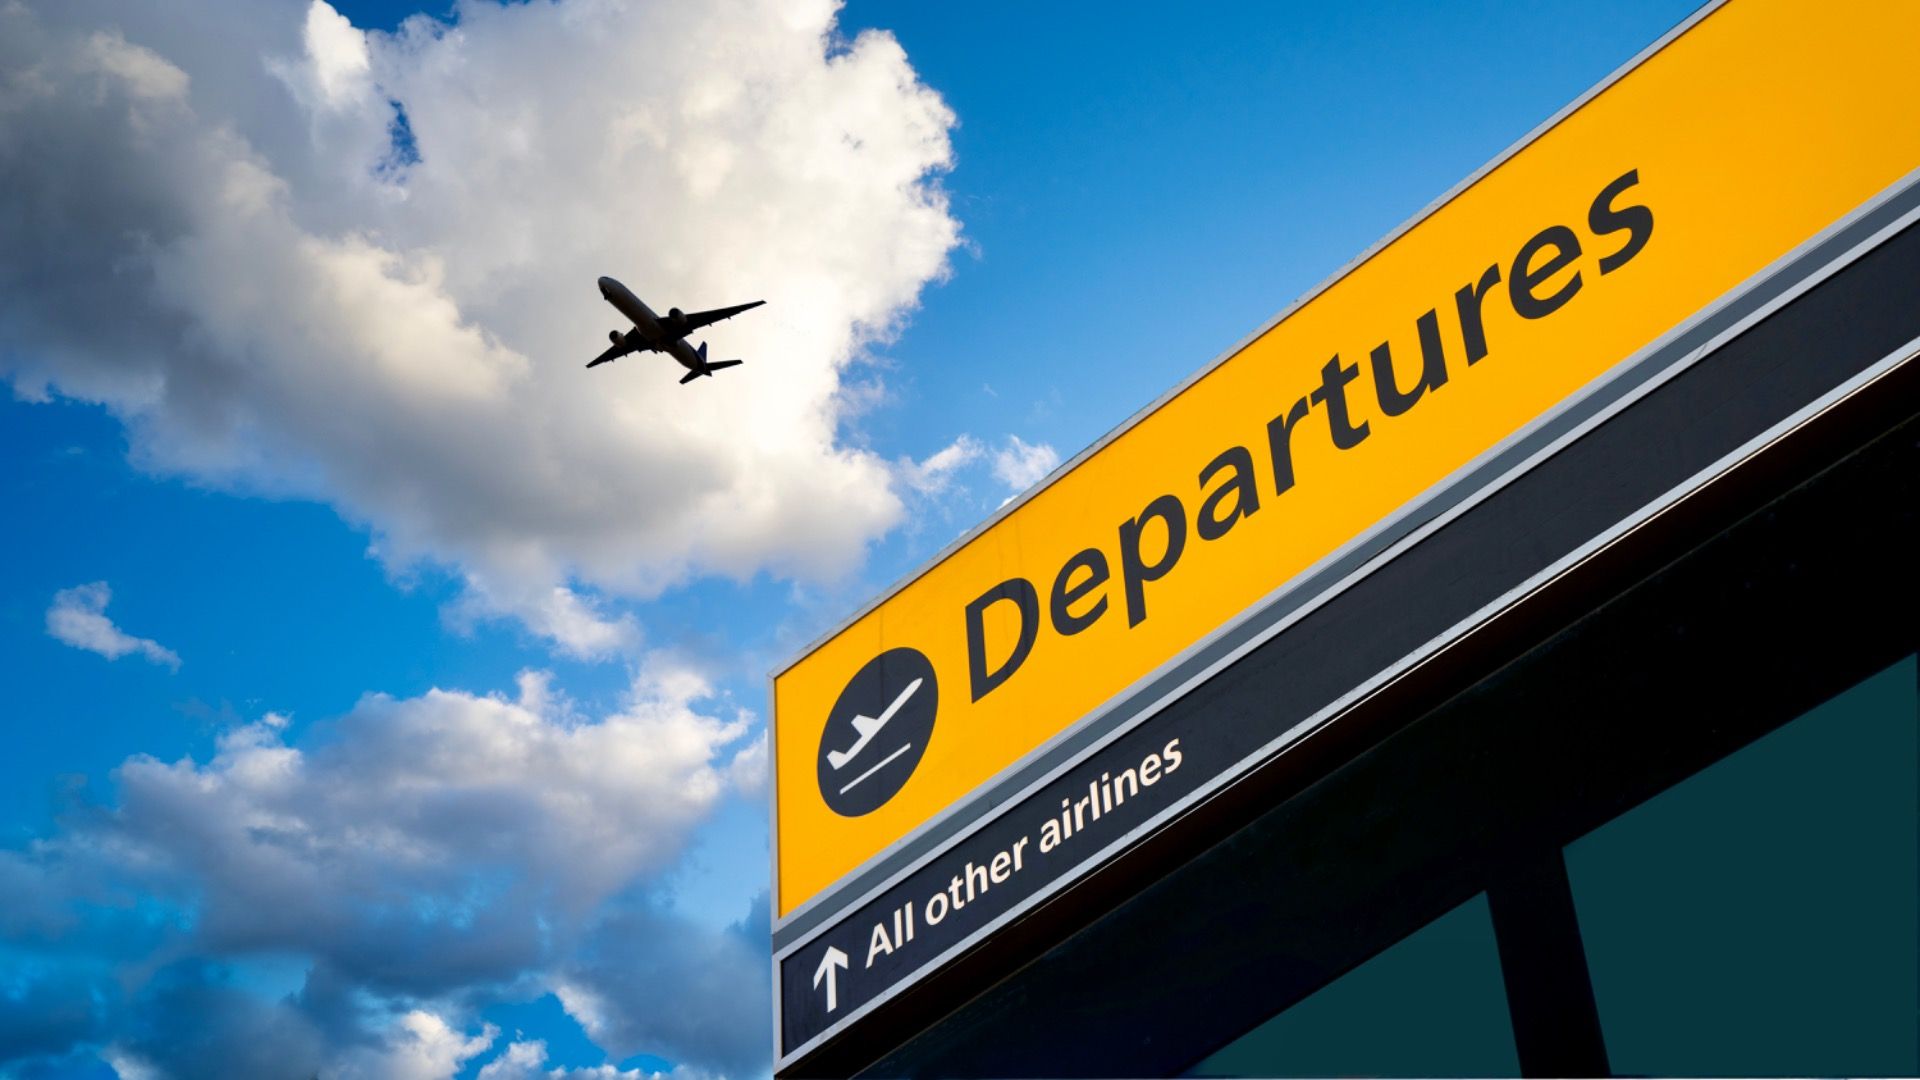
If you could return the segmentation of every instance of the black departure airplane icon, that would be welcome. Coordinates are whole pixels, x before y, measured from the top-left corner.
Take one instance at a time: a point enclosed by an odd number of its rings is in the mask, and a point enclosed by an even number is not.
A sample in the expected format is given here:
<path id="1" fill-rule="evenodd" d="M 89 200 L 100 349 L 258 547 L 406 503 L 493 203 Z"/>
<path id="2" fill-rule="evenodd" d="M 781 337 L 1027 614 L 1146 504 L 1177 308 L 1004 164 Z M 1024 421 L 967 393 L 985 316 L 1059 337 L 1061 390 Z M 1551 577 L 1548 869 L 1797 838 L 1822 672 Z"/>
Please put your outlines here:
<path id="1" fill-rule="evenodd" d="M 817 769 L 821 795 L 829 807 L 843 816 L 861 816 L 886 803 L 909 780 L 926 748 L 937 711 L 937 685 L 931 664 L 922 652 L 909 648 L 895 648 L 872 659 L 851 679 L 831 709 L 822 735 Z"/>
<path id="2" fill-rule="evenodd" d="M 741 360 L 708 361 L 704 341 L 696 349 L 684 339 L 690 333 L 766 303 L 761 301 L 695 313 L 686 313 L 675 307 L 663 318 L 656 315 L 648 306 L 617 280 L 603 276 L 597 280 L 602 296 L 634 324 L 634 328 L 624 333 L 618 330 L 610 332 L 611 347 L 585 366 L 590 368 L 631 353 L 646 351 L 667 353 L 689 371 L 679 380 L 683 385 L 698 377 L 711 375 L 717 370 L 742 364 Z"/>

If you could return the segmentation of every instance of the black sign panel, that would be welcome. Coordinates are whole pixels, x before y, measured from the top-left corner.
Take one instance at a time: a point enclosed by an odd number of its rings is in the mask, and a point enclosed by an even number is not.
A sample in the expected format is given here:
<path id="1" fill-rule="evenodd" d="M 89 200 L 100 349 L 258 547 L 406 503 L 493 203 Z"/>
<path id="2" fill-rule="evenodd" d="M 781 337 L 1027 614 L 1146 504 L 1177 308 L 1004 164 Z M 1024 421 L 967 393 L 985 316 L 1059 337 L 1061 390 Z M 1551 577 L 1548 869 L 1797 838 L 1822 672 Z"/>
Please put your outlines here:
<path id="1" fill-rule="evenodd" d="M 790 1052 L 1077 868 L 1099 861 L 1104 849 L 1124 839 L 1156 815 L 1245 758 L 1273 734 L 1223 722 L 1218 713 L 1187 714 L 1177 724 L 1146 723 L 1125 734 L 874 898 L 841 918 L 835 927 L 782 960 L 782 1052 Z"/>

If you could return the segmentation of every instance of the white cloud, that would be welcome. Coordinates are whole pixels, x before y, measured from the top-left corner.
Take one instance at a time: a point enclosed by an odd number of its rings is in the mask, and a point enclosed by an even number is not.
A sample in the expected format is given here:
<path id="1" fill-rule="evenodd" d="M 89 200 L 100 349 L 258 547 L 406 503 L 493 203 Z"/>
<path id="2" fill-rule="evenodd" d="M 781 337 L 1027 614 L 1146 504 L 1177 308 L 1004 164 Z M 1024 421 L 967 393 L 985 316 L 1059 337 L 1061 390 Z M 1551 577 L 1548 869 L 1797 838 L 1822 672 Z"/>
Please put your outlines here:
<path id="1" fill-rule="evenodd" d="M 476 584 L 446 611 L 447 621 L 457 629 L 468 632 L 475 623 L 510 611 L 530 630 L 552 641 L 561 652 L 579 658 L 590 659 L 636 654 L 642 640 L 639 624 L 629 612 L 608 617 L 599 605 L 567 586 L 531 586 L 502 594 L 486 586 Z"/>
<path id="2" fill-rule="evenodd" d="M 113 76 L 127 92 L 137 98 L 160 102 L 177 103 L 184 101 L 190 80 L 186 74 L 149 50 L 129 45 L 117 31 L 98 31 L 87 36 L 79 52 L 83 67 Z"/>
<path id="3" fill-rule="evenodd" d="M 917 463 L 906 457 L 896 463 L 896 473 L 908 488 L 922 495 L 935 496 L 942 494 L 947 490 L 957 472 L 981 459 L 985 451 L 978 440 L 964 433 L 952 443 Z"/>
<path id="4" fill-rule="evenodd" d="M 743 794 L 756 795 L 764 792 L 768 775 L 769 761 L 769 746 L 766 732 L 763 730 L 750 745 L 736 753 L 728 768 L 728 778 Z"/>
<path id="5" fill-rule="evenodd" d="M 564 1007 L 594 1041 L 618 1058 L 644 1051 L 728 1073 L 750 1072 L 769 1052 L 766 1020 L 772 1016 L 771 991 L 767 978 L 771 931 L 768 896 L 763 892 L 749 916 L 722 933 L 691 933 L 684 919 L 653 905 L 632 905 L 606 914 L 549 983 Z M 753 1023 L 717 1025 L 710 1018 L 734 1013 Z"/>
<path id="6" fill-rule="evenodd" d="M 951 113 L 885 33 L 838 39 L 832 1 L 460 3 L 455 26 L 416 16 L 396 35 L 360 32 L 323 3 L 180 0 L 179 4 L 118 6 L 107 29 L 92 5 L 0 4 L 0 166 L 12 211 L 0 220 L 0 370 L 26 400 L 57 394 L 107 405 L 126 424 L 139 462 L 232 488 L 325 500 L 374 532 L 379 555 L 396 569 L 424 560 L 452 567 L 473 585 L 470 604 L 517 615 L 570 650 L 603 654 L 631 648 L 616 617 L 555 610 L 555 596 L 646 597 L 696 574 L 829 576 L 849 570 L 902 513 L 890 463 L 839 439 L 854 397 L 842 378 L 867 341 L 890 334 L 944 269 L 959 232 L 936 178 L 951 164 Z M 683 388 L 658 356 L 582 371 L 619 319 L 592 286 L 601 273 L 617 275 L 654 305 L 695 308 L 762 298 L 769 306 L 711 330 L 713 349 L 748 366 Z M 398 103 L 417 154 L 396 150 Z"/>
<path id="7" fill-rule="evenodd" d="M 1059 465 L 1061 456 L 1049 443 L 1028 444 L 1017 436 L 1009 435 L 1006 444 L 993 455 L 993 474 L 1017 494 L 1038 482 Z"/>
<path id="8" fill-rule="evenodd" d="M 291 1080 L 448 1080 L 468 1061 L 492 1047 L 500 1033 L 492 1024 L 481 1025 L 473 1035 L 462 1034 L 437 1013 L 421 1008 L 404 1009 L 387 1022 L 331 1049 L 324 1045 L 323 1021 L 289 1003 L 250 998 L 205 978 L 204 971 L 150 996 L 138 1035 L 109 1045 L 99 1054 L 123 1080 L 180 1080 L 201 1076 L 287 1077 Z M 74 1061 L 78 1071 L 97 1072 Z"/>
<path id="9" fill-rule="evenodd" d="M 325 104 L 336 107 L 363 102 L 372 91 L 370 52 L 365 34 L 352 26 L 350 21 L 325 3 L 313 3 L 308 10 L 303 32 L 307 63 L 303 74 L 309 75 Z M 299 69 L 287 69 L 289 77 Z"/>
<path id="10" fill-rule="evenodd" d="M 609 1065 L 587 1068 L 548 1067 L 547 1046 L 542 1040 L 522 1040 L 513 1042 L 501 1055 L 483 1067 L 477 1075 L 477 1080 L 699 1080 L 704 1074 L 698 1070 L 681 1067 L 665 1073 L 635 1069 L 625 1070 Z"/>
<path id="11" fill-rule="evenodd" d="M 434 690 L 412 700 L 370 695 L 311 747 L 289 744 L 284 720 L 274 715 L 224 734 L 211 761 L 131 759 L 117 771 L 122 802 L 110 836 L 117 851 L 138 853 L 139 864 L 204 892 L 198 934 L 217 948 L 288 948 L 321 952 L 350 974 L 422 992 L 448 985 L 463 966 L 534 947 L 535 925 L 515 921 L 537 909 L 584 913 L 636 877 L 661 870 L 728 789 L 729 748 L 745 736 L 750 715 L 710 716 L 695 707 L 712 692 L 697 675 L 658 667 L 643 672 L 621 710 L 592 722 L 578 717 L 540 674 L 523 674 L 516 698 Z M 508 919 L 484 933 L 472 920 Z"/>
<path id="12" fill-rule="evenodd" d="M 105 581 L 85 584 L 57 592 L 45 616 L 46 633 L 65 644 L 98 654 L 111 660 L 136 652 L 154 663 L 178 670 L 182 661 L 175 652 L 150 639 L 131 636 L 118 628 L 104 613 L 111 598 L 111 590 Z"/>
<path id="13" fill-rule="evenodd" d="M 590 1028 L 622 1057 L 641 1051 L 736 1074 L 766 1067 L 765 894 L 744 923 L 719 931 L 687 921 L 655 897 L 696 827 L 745 785 L 764 782 L 765 744 L 752 714 L 728 706 L 699 675 L 654 658 L 643 667 L 623 701 L 603 715 L 586 716 L 541 673 L 525 673 L 511 696 L 436 690 L 408 699 L 369 694 L 345 716 L 295 737 L 288 718 L 272 713 L 224 732 L 208 760 L 130 757 L 115 773 L 116 802 L 76 806 L 56 833 L 0 855 L 0 946 L 79 957 L 100 949 L 109 963 L 96 984 L 0 986 L 22 1011 L 36 1052 L 59 1055 L 92 1044 L 126 1074 L 447 1078 L 495 1044 L 498 1033 L 478 1020 L 485 1001 L 525 1001 L 551 989 L 605 1005 Z M 293 958 L 300 990 L 278 996 L 247 991 L 230 972 L 261 957 Z"/>
<path id="14" fill-rule="evenodd" d="M 453 1075 L 465 1062 L 490 1048 L 499 1032 L 491 1023 L 471 1038 L 455 1030 L 438 1014 L 415 1008 L 400 1016 L 384 1044 L 353 1047 L 327 1073 L 329 1080 L 442 1080 Z"/>
<path id="15" fill-rule="evenodd" d="M 113 1047 L 106 1051 L 103 1056 L 115 1073 L 119 1080 L 167 1080 L 160 1070 L 123 1048 Z"/>

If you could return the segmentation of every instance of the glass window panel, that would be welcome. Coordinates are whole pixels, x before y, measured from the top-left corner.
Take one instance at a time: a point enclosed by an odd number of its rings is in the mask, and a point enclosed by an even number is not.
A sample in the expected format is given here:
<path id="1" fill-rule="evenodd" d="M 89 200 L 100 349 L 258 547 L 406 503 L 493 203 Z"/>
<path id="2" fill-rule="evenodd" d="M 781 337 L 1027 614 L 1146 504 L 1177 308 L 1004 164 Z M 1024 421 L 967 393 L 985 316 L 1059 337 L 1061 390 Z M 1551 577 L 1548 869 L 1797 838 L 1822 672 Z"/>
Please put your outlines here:
<path id="1" fill-rule="evenodd" d="M 1920 706 L 1915 657 L 1908 657 L 1573 843 L 1565 853 L 1611 1065 L 1621 1075 L 1912 1075 L 1920 1071 Z"/>
<path id="2" fill-rule="evenodd" d="M 1191 1076 L 1295 1076 L 1372 1075 L 1464 1076 L 1517 1075 L 1518 1065 L 1488 904 L 1481 893 L 1202 1061 L 1189 1070 Z"/>

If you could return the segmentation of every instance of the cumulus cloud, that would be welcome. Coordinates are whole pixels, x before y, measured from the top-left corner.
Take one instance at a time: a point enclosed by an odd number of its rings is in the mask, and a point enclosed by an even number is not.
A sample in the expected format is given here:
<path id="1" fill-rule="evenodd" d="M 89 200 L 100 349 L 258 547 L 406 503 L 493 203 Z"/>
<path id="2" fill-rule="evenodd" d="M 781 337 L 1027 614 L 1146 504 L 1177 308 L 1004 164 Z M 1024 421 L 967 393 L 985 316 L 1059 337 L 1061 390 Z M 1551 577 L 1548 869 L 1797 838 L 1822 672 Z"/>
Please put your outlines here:
<path id="1" fill-rule="evenodd" d="M 950 444 L 919 462 L 906 457 L 896 464 L 896 471 L 902 482 L 910 489 L 923 495 L 937 496 L 946 492 L 959 471 L 983 458 L 984 448 L 973 436 L 963 434 Z"/>
<path id="2" fill-rule="evenodd" d="M 979 468 L 989 471 L 994 479 L 1016 494 L 1041 480 L 1060 464 L 1060 455 L 1051 445 L 1043 443 L 1030 444 L 1016 435 L 1008 435 L 1000 447 L 991 451 L 980 439 L 964 433 L 947 446 L 919 461 L 904 457 L 894 464 L 895 474 L 906 489 L 924 497 L 940 497 L 956 491 L 965 494 L 959 478 Z"/>
<path id="3" fill-rule="evenodd" d="M 99 1055 L 124 1080 L 172 1080 L 176 1078 L 224 1076 L 295 1080 L 444 1080 L 495 1044 L 499 1031 L 491 1025 L 480 1025 L 472 1035 L 460 1033 L 438 1014 L 422 1008 L 403 1008 L 378 1026 L 348 1034 L 325 1011 L 298 997 L 274 1000 L 240 987 L 226 970 L 201 960 L 185 960 L 163 967 L 126 1005 L 121 1029 Z"/>
<path id="4" fill-rule="evenodd" d="M 542 1040 L 522 1040 L 511 1043 L 505 1052 L 483 1067 L 477 1075 L 477 1080 L 700 1080 L 704 1074 L 699 1070 L 678 1068 L 668 1073 L 635 1069 L 624 1070 L 608 1065 L 578 1069 L 548 1067 L 547 1046 Z"/>
<path id="5" fill-rule="evenodd" d="M 767 973 L 770 953 L 770 897 L 763 892 L 746 918 L 720 934 L 686 933 L 685 920 L 653 905 L 632 905 L 608 913 L 555 977 L 554 988 L 563 1005 L 595 1042 L 620 1057 L 657 1047 L 667 1057 L 701 1063 L 735 1075 L 752 1069 L 767 1056 L 767 1022 L 773 1013 Z M 750 1018 L 758 1024 L 715 1025 L 711 1018 L 731 1012 Z"/>
<path id="6" fill-rule="evenodd" d="M 632 634 L 591 597 L 646 597 L 698 573 L 832 575 L 849 569 L 902 512 L 890 463 L 840 438 L 855 397 L 844 377 L 867 343 L 896 331 L 959 238 L 938 178 L 950 164 L 953 115 L 884 32 L 838 37 L 833 0 L 459 2 L 452 24 L 415 16 L 395 34 L 362 32 L 323 2 L 200 0 L 157 6 L 0 3 L 0 181 L 12 212 L 0 217 L 0 370 L 22 398 L 68 397 L 103 404 L 124 422 L 144 466 L 238 489 L 326 500 L 372 533 L 388 565 L 445 564 L 470 583 L 472 608 L 512 613 L 576 653 L 628 650 Z M 683 389 L 658 356 L 582 371 L 618 320 L 591 283 L 613 273 L 658 307 L 696 308 L 762 298 L 769 306 L 709 332 L 718 355 L 747 357 L 748 367 Z"/>
<path id="7" fill-rule="evenodd" d="M 474 1036 L 466 1036 L 455 1030 L 439 1015 L 422 1009 L 413 1009 L 402 1015 L 384 1044 L 377 1047 L 355 1047 L 329 1073 L 339 1080 L 439 1080 L 452 1075 L 464 1064 L 490 1047 L 498 1034 L 498 1029 L 488 1024 Z"/>
<path id="8" fill-rule="evenodd" d="M 1055 469 L 1060 463 L 1059 453 L 1048 443 L 1030 444 L 1010 434 L 1004 446 L 993 454 L 993 470 L 995 477 L 1016 493 L 1034 485 Z"/>
<path id="9" fill-rule="evenodd" d="M 474 969 L 510 970 L 539 956 L 537 912 L 585 913 L 637 876 L 664 869 L 729 787 L 730 752 L 747 732 L 750 715 L 711 716 L 695 707 L 711 690 L 697 674 L 653 669 L 639 677 L 623 709 L 594 721 L 580 719 L 540 674 L 523 675 L 516 698 L 434 690 L 412 700 L 370 695 L 311 747 L 289 744 L 284 719 L 274 715 L 224 734 L 210 762 L 131 759 L 118 770 L 121 807 L 90 839 L 134 855 L 150 874 L 202 893 L 197 935 L 219 950 L 292 948 L 320 952 L 356 982 L 425 995 L 460 984 Z"/>
<path id="10" fill-rule="evenodd" d="M 496 586 L 471 582 L 466 594 L 446 609 L 446 620 L 454 629 L 468 633 L 476 623 L 510 613 L 531 631 L 548 639 L 564 654 L 585 659 L 637 654 L 642 636 L 638 622 L 631 613 L 607 614 L 601 605 L 570 587 L 537 585 L 509 588 L 504 594 Z"/>
<path id="11" fill-rule="evenodd" d="M 119 1030 L 103 1055 L 125 1080 L 165 1080 L 191 1076 L 242 1075 L 268 1078 L 316 1075 L 326 1060 L 325 1035 L 314 1019 L 281 1003 L 263 999 L 234 985 L 214 966 L 191 960 L 166 965 L 133 995 Z"/>
<path id="12" fill-rule="evenodd" d="M 47 634 L 64 643 L 112 659 L 136 653 L 154 663 L 178 670 L 182 661 L 175 652 L 150 639 L 131 636 L 118 628 L 104 613 L 111 598 L 111 590 L 105 581 L 81 585 L 57 592 L 45 616 Z"/>
<path id="13" fill-rule="evenodd" d="M 766 996 L 764 895 L 750 920 L 721 935 L 673 915 L 649 892 L 721 800 L 764 780 L 764 744 L 752 714 L 728 705 L 699 674 L 653 661 L 612 711 L 587 717 L 541 673 L 525 673 L 511 696 L 436 690 L 408 699 L 369 694 L 346 715 L 292 739 L 289 721 L 274 713 L 226 731 L 207 760 L 131 757 L 115 772 L 116 801 L 74 808 L 61 831 L 0 855 L 0 969 L 12 954 L 61 956 L 0 981 L 0 1054 L 49 1056 L 90 1044 L 129 1076 L 447 1077 L 494 1045 L 499 1034 L 476 1021 L 479 1004 L 555 993 L 601 1003 L 607 1017 L 589 1025 L 611 1046 L 736 1073 L 764 1069 L 767 1056 L 764 1017 L 744 1004 Z M 247 965 L 281 957 L 296 973 L 293 993 L 262 994 Z M 630 980 L 633 965 L 686 990 L 684 998 Z"/>
<path id="14" fill-rule="evenodd" d="M 757 794 L 765 790 L 769 766 L 769 745 L 766 731 L 762 730 L 759 736 L 748 746 L 735 754 L 728 767 L 728 778 L 742 793 Z"/>

